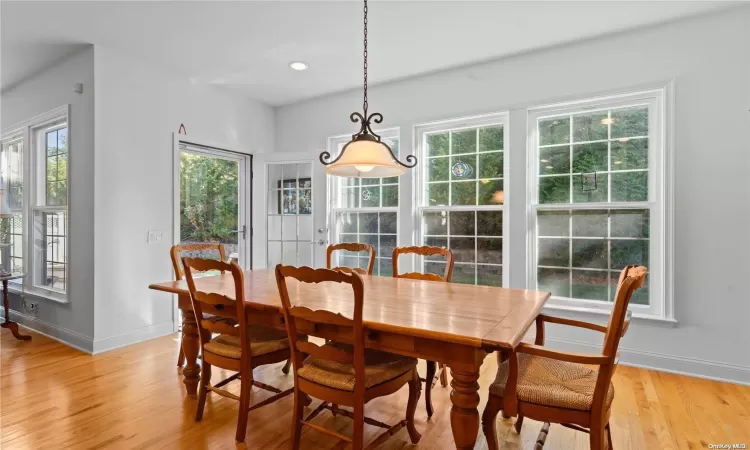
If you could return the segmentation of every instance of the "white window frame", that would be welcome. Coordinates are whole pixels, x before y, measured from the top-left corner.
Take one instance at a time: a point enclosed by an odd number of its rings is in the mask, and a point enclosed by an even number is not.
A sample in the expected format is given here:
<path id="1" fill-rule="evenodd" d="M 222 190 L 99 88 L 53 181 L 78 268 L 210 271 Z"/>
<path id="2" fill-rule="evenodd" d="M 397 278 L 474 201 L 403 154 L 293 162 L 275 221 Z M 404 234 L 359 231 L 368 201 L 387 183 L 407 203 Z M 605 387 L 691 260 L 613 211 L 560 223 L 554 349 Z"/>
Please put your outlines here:
<path id="1" fill-rule="evenodd" d="M 67 304 L 69 300 L 68 294 L 71 284 L 70 252 L 72 247 L 71 231 L 69 225 L 71 196 L 70 181 L 72 177 L 72 153 L 73 143 L 70 118 L 70 105 L 64 105 L 23 122 L 2 133 L 3 142 L 21 137 L 24 143 L 23 168 L 23 221 L 24 272 L 26 276 L 21 283 L 9 285 L 9 290 L 16 293 L 23 293 Z M 40 264 L 41 252 L 35 248 L 35 216 L 37 212 L 62 212 L 66 214 L 66 239 L 65 250 L 66 290 L 37 285 L 37 275 L 35 267 Z M 39 155 L 44 145 L 42 134 L 49 129 L 64 124 L 68 128 L 67 143 L 68 148 L 67 159 L 67 206 L 39 206 L 39 189 L 44 189 L 45 171 L 39 164 L 42 159 Z"/>
<path id="2" fill-rule="evenodd" d="M 414 127 L 414 148 L 418 158 L 419 164 L 414 170 L 413 221 L 414 227 L 413 232 L 415 245 L 423 245 L 423 228 L 422 217 L 425 212 L 436 211 L 503 211 L 502 286 L 508 288 L 510 277 L 510 266 L 509 262 L 510 250 L 508 207 L 510 181 L 509 177 L 510 157 L 509 145 L 510 139 L 509 112 L 504 112 L 494 113 L 419 124 Z M 503 179 L 504 201 L 503 205 L 484 205 L 426 206 L 427 199 L 425 194 L 428 167 L 426 163 L 427 159 L 426 149 L 424 145 L 424 136 L 429 133 L 444 132 L 485 127 L 494 125 L 503 125 Z M 412 265 L 418 270 L 422 270 L 424 266 L 424 257 L 413 256 Z"/>
<path id="3" fill-rule="evenodd" d="M 339 195 L 342 191 L 342 177 L 327 175 L 327 180 L 328 192 L 327 196 L 328 202 L 328 222 L 330 230 L 330 244 L 340 244 L 336 218 L 337 214 L 350 213 L 396 213 L 396 246 L 400 246 L 400 239 L 401 227 L 399 218 L 401 209 L 405 201 L 402 194 L 403 177 L 399 179 L 398 188 L 399 195 L 397 206 L 379 207 L 341 207 Z M 333 136 L 328 139 L 327 149 L 330 154 L 336 156 L 339 152 L 339 146 L 350 141 L 352 136 L 351 134 Z M 399 142 L 399 149 L 402 149 L 400 134 L 400 128 L 395 127 L 376 131 L 382 140 L 391 139 L 397 139 Z M 375 263 L 377 272 L 378 259 L 391 259 L 393 255 L 385 255 L 377 254 Z M 367 233 L 381 235 L 379 233 Z"/>
<path id="4" fill-rule="evenodd" d="M 542 211 L 556 211 L 605 209 L 641 209 L 650 211 L 649 250 L 649 305 L 629 305 L 635 317 L 674 321 L 673 311 L 670 266 L 671 262 L 671 206 L 669 185 L 671 178 L 671 129 L 667 106 L 671 98 L 671 85 L 662 88 L 588 99 L 532 108 L 528 110 L 527 164 L 528 216 L 527 287 L 535 290 L 537 285 L 537 212 Z M 639 202 L 610 202 L 538 204 L 539 171 L 538 120 L 546 117 L 619 108 L 638 105 L 649 105 L 648 201 Z M 608 303 L 592 300 L 563 298 L 554 296 L 547 303 L 548 308 L 597 313 L 609 313 L 613 307 L 612 298 Z"/>

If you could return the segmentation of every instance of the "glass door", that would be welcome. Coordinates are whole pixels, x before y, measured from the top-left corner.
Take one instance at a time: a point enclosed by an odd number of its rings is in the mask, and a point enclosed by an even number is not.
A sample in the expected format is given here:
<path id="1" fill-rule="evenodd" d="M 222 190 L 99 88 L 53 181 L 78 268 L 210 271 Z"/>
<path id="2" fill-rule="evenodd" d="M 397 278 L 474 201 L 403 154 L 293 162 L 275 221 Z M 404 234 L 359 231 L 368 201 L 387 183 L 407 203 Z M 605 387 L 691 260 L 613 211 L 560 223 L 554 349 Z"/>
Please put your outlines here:
<path id="1" fill-rule="evenodd" d="M 178 242 L 182 244 L 191 243 L 219 243 L 223 245 L 227 258 L 234 259 L 243 267 L 249 267 L 250 251 L 249 208 L 245 207 L 248 166 L 250 165 L 250 156 L 179 142 L 179 187 Z"/>
<path id="2" fill-rule="evenodd" d="M 267 267 L 271 269 L 280 263 L 285 265 L 304 266 L 313 266 L 313 191 L 312 162 L 292 163 L 270 162 L 267 165 L 267 185 L 268 189 L 267 210 Z"/>

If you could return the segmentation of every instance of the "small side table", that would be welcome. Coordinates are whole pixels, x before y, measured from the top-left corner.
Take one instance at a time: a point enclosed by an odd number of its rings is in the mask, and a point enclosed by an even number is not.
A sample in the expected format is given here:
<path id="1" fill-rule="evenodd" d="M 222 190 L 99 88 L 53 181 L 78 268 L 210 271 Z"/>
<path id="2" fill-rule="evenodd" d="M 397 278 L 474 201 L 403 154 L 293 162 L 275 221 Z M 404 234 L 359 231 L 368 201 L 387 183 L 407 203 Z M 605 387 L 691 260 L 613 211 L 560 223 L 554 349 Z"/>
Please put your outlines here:
<path id="1" fill-rule="evenodd" d="M 11 280 L 24 278 L 26 275 L 22 273 L 13 273 L 8 275 L 0 275 L 0 280 L 2 281 L 3 289 L 3 301 L 5 320 L 0 326 L 3 328 L 9 328 L 16 339 L 23 340 L 32 340 L 31 336 L 20 334 L 18 324 L 10 320 L 8 301 L 8 282 Z"/>

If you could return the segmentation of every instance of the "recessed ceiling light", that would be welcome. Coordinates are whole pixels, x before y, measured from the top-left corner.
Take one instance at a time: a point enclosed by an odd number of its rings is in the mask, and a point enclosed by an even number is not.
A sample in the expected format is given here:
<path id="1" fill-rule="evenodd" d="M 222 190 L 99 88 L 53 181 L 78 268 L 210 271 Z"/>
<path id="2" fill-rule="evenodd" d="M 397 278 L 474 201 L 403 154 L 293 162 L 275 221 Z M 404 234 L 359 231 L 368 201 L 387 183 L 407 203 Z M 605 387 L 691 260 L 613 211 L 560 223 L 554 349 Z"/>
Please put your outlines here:
<path id="1" fill-rule="evenodd" d="M 550 161 L 546 159 L 541 159 L 540 162 L 544 163 L 548 163 Z"/>
<path id="2" fill-rule="evenodd" d="M 601 119 L 601 124 L 608 125 L 612 124 L 614 123 L 614 119 L 610 118 L 605 118 Z"/>
<path id="3" fill-rule="evenodd" d="M 289 63 L 289 67 L 295 70 L 300 71 L 306 70 L 309 66 L 305 63 L 300 61 L 294 61 Z"/>
<path id="4" fill-rule="evenodd" d="M 550 165 L 546 166 L 546 169 L 553 169 L 554 167 Z"/>

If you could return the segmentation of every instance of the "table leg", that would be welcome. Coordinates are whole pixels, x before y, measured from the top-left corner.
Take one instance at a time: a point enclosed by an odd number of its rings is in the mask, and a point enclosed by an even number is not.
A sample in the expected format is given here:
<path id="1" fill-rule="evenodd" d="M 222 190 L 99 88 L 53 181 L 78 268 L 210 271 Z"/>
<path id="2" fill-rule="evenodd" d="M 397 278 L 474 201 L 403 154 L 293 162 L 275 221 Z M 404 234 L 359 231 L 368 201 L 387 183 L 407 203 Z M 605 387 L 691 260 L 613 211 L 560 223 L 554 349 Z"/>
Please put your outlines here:
<path id="1" fill-rule="evenodd" d="M 196 396 L 198 385 L 200 378 L 200 368 L 197 362 L 200 347 L 199 336 L 199 329 L 192 309 L 181 309 L 182 313 L 182 346 L 185 358 L 185 365 L 183 369 L 183 380 L 189 396 Z"/>
<path id="2" fill-rule="evenodd" d="M 453 404 L 450 415 L 452 431 L 457 449 L 473 449 L 477 439 L 480 423 L 480 417 L 477 408 L 480 402 L 480 397 L 478 393 L 479 385 L 477 381 L 479 377 L 479 368 L 472 370 L 460 369 L 462 370 L 455 370 L 451 368 L 452 381 L 451 382 L 452 391 L 450 397 Z"/>
<path id="3" fill-rule="evenodd" d="M 23 335 L 19 332 L 19 328 L 17 323 L 11 321 L 9 316 L 8 293 L 8 280 L 3 280 L 3 299 L 4 313 L 5 317 L 4 322 L 0 325 L 2 328 L 6 328 L 10 329 L 13 335 L 16 339 L 23 340 L 32 340 L 31 336 Z"/>

